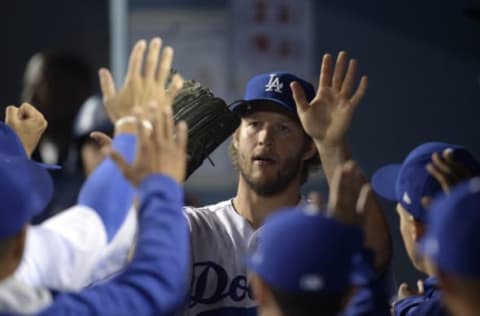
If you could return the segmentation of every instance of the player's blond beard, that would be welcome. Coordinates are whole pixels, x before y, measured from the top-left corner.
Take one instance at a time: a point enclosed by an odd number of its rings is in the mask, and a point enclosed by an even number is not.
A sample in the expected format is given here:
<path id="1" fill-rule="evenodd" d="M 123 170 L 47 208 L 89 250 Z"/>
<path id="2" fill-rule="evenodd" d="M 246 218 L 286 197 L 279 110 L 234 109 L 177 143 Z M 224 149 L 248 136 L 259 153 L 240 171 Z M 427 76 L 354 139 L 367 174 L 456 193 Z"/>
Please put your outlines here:
<path id="1" fill-rule="evenodd" d="M 254 180 L 251 176 L 251 169 L 252 163 L 250 159 L 237 152 L 236 166 L 242 177 L 250 188 L 252 190 L 260 196 L 270 197 L 283 192 L 299 174 L 301 172 L 302 164 L 301 153 L 293 157 L 286 160 L 278 170 L 274 177 L 270 179 L 265 178 L 260 180 Z"/>

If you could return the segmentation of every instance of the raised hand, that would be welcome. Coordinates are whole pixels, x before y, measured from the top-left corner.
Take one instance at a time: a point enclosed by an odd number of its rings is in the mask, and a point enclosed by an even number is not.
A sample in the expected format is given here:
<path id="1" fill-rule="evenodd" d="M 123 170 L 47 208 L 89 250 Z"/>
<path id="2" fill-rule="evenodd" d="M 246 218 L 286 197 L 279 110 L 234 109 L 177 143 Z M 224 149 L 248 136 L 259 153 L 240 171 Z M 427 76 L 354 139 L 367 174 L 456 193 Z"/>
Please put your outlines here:
<path id="1" fill-rule="evenodd" d="M 334 70 L 332 63 L 332 56 L 326 53 L 323 57 L 318 89 L 315 97 L 310 103 L 306 100 L 304 92 L 299 83 L 295 82 L 291 84 L 292 93 L 296 103 L 299 117 L 306 132 L 315 142 L 330 146 L 337 146 L 343 142 L 350 124 L 353 113 L 363 97 L 367 88 L 367 77 L 363 75 L 355 92 L 353 92 L 357 67 L 357 60 L 351 59 L 348 63 L 347 69 L 347 53 L 343 51 L 338 54 L 338 56 Z"/>
<path id="2" fill-rule="evenodd" d="M 173 57 L 173 50 L 170 46 L 165 47 L 160 57 L 162 43 L 160 38 L 155 38 L 150 41 L 146 59 L 144 63 L 145 52 L 147 48 L 147 44 L 145 40 L 140 40 L 135 44 L 130 56 L 129 63 L 123 87 L 117 91 L 111 74 L 108 69 L 104 68 L 100 69 L 99 74 L 101 88 L 105 107 L 110 119 L 114 122 L 123 117 L 132 116 L 134 107 L 136 106 L 145 108 L 147 103 L 153 100 L 160 107 L 171 106 L 173 99 L 178 91 L 178 87 L 183 85 L 183 80 L 179 74 L 174 74 L 168 86 L 165 84 L 170 73 Z M 142 74 L 142 64 L 146 65 Z"/>
<path id="3" fill-rule="evenodd" d="M 6 108 L 5 119 L 5 123 L 12 128 L 20 139 L 28 156 L 30 157 L 37 146 L 48 125 L 47 121 L 41 112 L 31 105 L 27 103 L 23 103 L 19 108 L 11 105 Z"/>
<path id="4" fill-rule="evenodd" d="M 169 176 L 181 183 L 185 179 L 186 164 L 187 126 L 185 122 L 180 122 L 176 127 L 175 125 L 171 107 L 161 107 L 154 103 L 146 109 L 136 111 L 134 115 L 136 119 L 139 139 L 137 149 L 137 153 L 134 161 L 130 166 L 118 152 L 108 149 L 107 153 L 122 171 L 125 176 L 134 186 L 138 186 L 145 177 L 155 173 L 161 173 Z M 144 119 L 150 121 L 153 126 L 153 130 L 149 130 L 143 123 Z"/>
<path id="5" fill-rule="evenodd" d="M 349 161 L 336 169 L 330 189 L 328 205 L 328 214 L 343 223 L 354 225 L 362 225 L 363 221 L 362 214 L 357 211 L 357 202 L 362 185 L 366 182 L 362 172 L 358 166 L 354 161 Z"/>
<path id="6" fill-rule="evenodd" d="M 454 152 L 451 148 L 447 148 L 441 153 L 436 153 L 432 154 L 432 163 L 427 164 L 426 168 L 428 173 L 437 180 L 440 184 L 442 188 L 443 192 L 448 194 L 452 188 L 457 184 L 464 181 L 476 176 L 461 163 L 454 160 Z"/>
<path id="7" fill-rule="evenodd" d="M 330 188 L 328 207 L 328 214 L 343 223 L 353 225 L 358 225 L 363 229 L 365 238 L 364 243 L 366 248 L 373 250 L 375 257 L 375 268 L 379 271 L 384 271 L 390 261 L 392 254 L 391 238 L 389 228 L 382 209 L 377 199 L 359 166 L 353 161 L 349 161 L 336 168 Z"/>

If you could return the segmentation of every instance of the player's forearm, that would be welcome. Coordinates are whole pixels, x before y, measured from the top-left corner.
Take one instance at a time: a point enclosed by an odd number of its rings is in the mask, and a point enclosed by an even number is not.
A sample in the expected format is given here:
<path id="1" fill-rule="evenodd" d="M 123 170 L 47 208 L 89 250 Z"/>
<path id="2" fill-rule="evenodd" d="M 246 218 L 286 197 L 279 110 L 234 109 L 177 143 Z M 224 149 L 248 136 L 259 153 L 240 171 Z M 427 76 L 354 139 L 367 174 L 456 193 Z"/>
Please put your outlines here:
<path id="1" fill-rule="evenodd" d="M 84 183 L 79 194 L 77 204 L 81 205 L 85 205 L 95 210 L 101 218 L 106 230 L 108 242 L 112 239 L 124 220 L 129 209 L 133 202 L 135 194 L 135 190 L 131 185 L 124 177 L 119 169 L 110 158 L 106 158 L 96 169 Z M 133 161 L 136 145 L 136 136 L 132 134 L 124 133 L 114 137 L 112 146 L 117 151 L 129 162 Z"/>
<path id="2" fill-rule="evenodd" d="M 351 159 L 351 153 L 346 141 L 341 142 L 337 145 L 327 145 L 320 142 L 315 141 L 315 145 L 319 153 L 322 165 L 322 168 L 327 180 L 328 184 L 330 184 L 332 180 L 335 168 Z"/>
<path id="3" fill-rule="evenodd" d="M 390 232 L 386 218 L 381 207 L 376 209 L 373 209 L 365 215 L 365 222 L 364 226 L 366 247 L 375 252 L 375 258 L 374 265 L 378 274 L 383 273 L 390 263 L 393 255 L 392 242 Z"/>
<path id="4" fill-rule="evenodd" d="M 146 281 L 152 286 L 148 289 L 155 298 L 153 314 L 164 315 L 171 314 L 183 301 L 187 291 L 187 280 L 190 249 L 189 232 L 186 219 L 183 213 L 184 192 L 181 186 L 171 178 L 163 175 L 153 175 L 144 180 L 139 188 L 140 206 L 140 232 L 137 251 L 133 260 L 140 265 L 141 262 L 144 266 L 148 263 L 151 267 L 151 271 L 137 277 L 133 276 L 125 280 L 130 284 L 135 281 L 142 285 Z"/>
<path id="5" fill-rule="evenodd" d="M 176 182 L 166 176 L 156 175 L 144 180 L 139 187 L 141 200 L 139 214 L 140 228 L 137 249 L 132 261 L 125 271 L 116 278 L 102 285 L 95 286 L 80 293 L 60 296 L 44 315 L 55 315 L 68 312 L 72 314 L 88 314 L 161 315 L 171 315 L 184 299 L 187 289 L 187 284 L 189 244 L 189 237 L 186 220 L 182 212 L 183 198 L 183 190 Z"/>

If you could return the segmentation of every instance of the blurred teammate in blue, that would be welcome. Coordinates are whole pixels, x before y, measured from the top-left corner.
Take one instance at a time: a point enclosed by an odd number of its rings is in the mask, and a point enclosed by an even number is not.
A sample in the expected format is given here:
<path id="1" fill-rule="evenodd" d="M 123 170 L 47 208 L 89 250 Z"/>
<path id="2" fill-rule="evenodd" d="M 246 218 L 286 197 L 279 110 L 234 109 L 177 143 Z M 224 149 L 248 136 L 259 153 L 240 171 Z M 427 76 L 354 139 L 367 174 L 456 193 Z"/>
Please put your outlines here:
<path id="1" fill-rule="evenodd" d="M 440 292 L 437 278 L 429 260 L 417 252 L 418 243 L 424 235 L 427 228 L 426 220 L 429 201 L 436 195 L 449 190 L 439 174 L 444 170 L 446 162 L 454 162 L 462 167 L 464 174 L 460 178 L 470 177 L 480 172 L 480 166 L 468 150 L 461 146 L 438 142 L 431 142 L 420 145 L 410 152 L 402 164 L 391 164 L 383 167 L 376 171 L 372 178 L 373 189 L 384 198 L 397 202 L 396 209 L 400 219 L 400 230 L 407 253 L 415 268 L 428 275 L 427 279 L 418 282 L 418 291 L 411 290 L 406 283 L 402 283 L 398 291 L 398 296 L 393 303 L 393 315 L 445 315 L 445 310 L 440 303 Z"/>
<path id="2" fill-rule="evenodd" d="M 180 305 L 186 292 L 187 286 L 189 243 L 187 224 L 181 209 L 183 204 L 183 191 L 180 184 L 185 177 L 187 127 L 181 122 L 176 129 L 170 107 L 161 108 L 155 106 L 149 111 L 148 120 L 152 122 L 153 130 L 149 130 L 142 124 L 145 116 L 138 114 L 134 117 L 139 137 L 137 154 L 134 162 L 130 166 L 118 152 L 110 150 L 110 155 L 119 166 L 127 179 L 137 188 L 140 201 L 139 206 L 139 223 L 140 227 L 137 248 L 132 261 L 121 274 L 104 284 L 90 287 L 77 294 L 60 294 L 54 295 L 47 289 L 40 289 L 29 287 L 12 276 L 22 257 L 29 220 L 43 210 L 51 197 L 53 189 L 52 181 L 47 171 L 26 157 L 0 156 L 0 190 L 3 202 L 1 207 L 2 219 L 0 226 L 0 315 L 23 314 L 62 315 L 172 315 Z"/>
<path id="3" fill-rule="evenodd" d="M 433 268 L 438 278 L 442 291 L 441 300 L 452 316 L 469 316 L 480 315 L 480 232 L 479 228 L 480 224 L 480 178 L 475 178 L 454 187 L 450 194 L 439 197 L 432 202 L 427 222 L 428 228 L 424 238 L 420 244 L 420 250 L 424 255 L 428 256 L 433 263 Z"/>
<path id="4" fill-rule="evenodd" d="M 370 186 L 364 183 L 364 178 L 357 165 L 350 161 L 337 169 L 332 182 L 328 209 L 323 207 L 317 196 L 311 195 L 311 205 L 294 208 L 287 208 L 269 217 L 260 231 L 254 248 L 250 252 L 247 262 L 250 272 L 250 279 L 258 307 L 258 315 L 385 315 L 389 313 L 388 300 L 383 283 L 378 283 L 375 274 L 373 252 L 366 247 L 363 229 L 364 215 L 378 205 Z"/>

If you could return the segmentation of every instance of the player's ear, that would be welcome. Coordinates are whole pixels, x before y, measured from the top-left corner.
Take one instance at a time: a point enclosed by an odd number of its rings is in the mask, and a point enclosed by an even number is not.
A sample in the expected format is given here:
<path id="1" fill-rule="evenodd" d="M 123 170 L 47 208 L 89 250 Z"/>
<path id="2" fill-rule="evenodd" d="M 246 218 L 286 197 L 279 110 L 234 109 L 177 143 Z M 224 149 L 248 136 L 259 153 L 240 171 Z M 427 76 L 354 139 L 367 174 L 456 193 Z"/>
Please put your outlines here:
<path id="1" fill-rule="evenodd" d="M 421 222 L 412 217 L 410 217 L 410 219 L 412 230 L 412 237 L 415 242 L 419 242 L 422 237 L 424 236 L 425 230 L 425 225 Z"/>
<path id="2" fill-rule="evenodd" d="M 237 128 L 233 134 L 232 137 L 232 145 L 237 151 L 238 149 L 238 142 L 239 132 L 239 128 Z"/>

